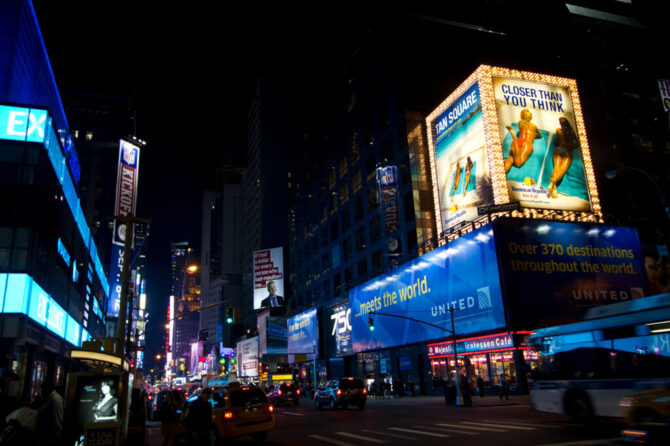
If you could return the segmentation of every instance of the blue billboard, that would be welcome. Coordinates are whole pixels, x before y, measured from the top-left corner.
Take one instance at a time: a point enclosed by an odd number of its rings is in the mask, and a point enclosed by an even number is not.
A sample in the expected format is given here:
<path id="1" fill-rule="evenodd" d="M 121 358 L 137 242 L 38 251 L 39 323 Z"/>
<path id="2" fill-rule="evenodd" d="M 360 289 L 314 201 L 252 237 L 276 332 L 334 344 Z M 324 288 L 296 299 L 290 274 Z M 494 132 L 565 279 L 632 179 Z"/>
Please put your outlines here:
<path id="1" fill-rule="evenodd" d="M 287 324 L 288 332 L 288 354 L 298 354 L 313 353 L 315 350 L 315 345 L 318 346 L 318 333 L 317 308 L 312 308 L 289 319 Z"/>
<path id="2" fill-rule="evenodd" d="M 505 293 L 510 311 L 510 322 L 515 329 L 531 329 L 583 320 L 584 312 L 592 307 L 643 297 L 649 292 L 642 251 L 636 230 L 632 228 L 594 224 L 553 222 L 537 220 L 499 219 L 495 223 L 495 236 L 499 247 L 501 272 L 503 272 Z"/>
<path id="3" fill-rule="evenodd" d="M 351 290 L 350 299 L 353 352 L 359 352 L 438 339 L 450 335 L 446 331 L 414 321 L 391 316 L 373 315 L 374 331 L 369 330 L 368 321 L 371 311 L 416 319 L 451 330 L 450 307 L 454 307 L 455 331 L 458 336 L 505 327 L 505 315 L 492 226 L 489 225 L 459 238 L 377 278 Z"/>

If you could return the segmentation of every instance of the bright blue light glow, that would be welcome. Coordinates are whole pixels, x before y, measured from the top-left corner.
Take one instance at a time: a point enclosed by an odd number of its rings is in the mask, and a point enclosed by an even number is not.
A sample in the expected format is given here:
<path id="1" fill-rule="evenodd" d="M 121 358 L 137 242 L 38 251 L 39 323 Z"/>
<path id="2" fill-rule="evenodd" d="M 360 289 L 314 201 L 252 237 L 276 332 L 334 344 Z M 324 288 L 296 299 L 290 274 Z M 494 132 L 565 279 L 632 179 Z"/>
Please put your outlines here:
<path id="1" fill-rule="evenodd" d="M 26 315 L 34 321 L 48 330 L 78 347 L 80 346 L 79 337 L 81 327 L 74 318 L 70 315 L 29 276 L 25 274 L 15 273 L 0 273 L 0 303 L 4 304 L 0 308 L 0 313 L 17 313 Z"/>
<path id="2" fill-rule="evenodd" d="M 109 285 L 101 263 L 98 257 L 97 248 L 93 239 L 80 204 L 73 179 L 68 168 L 68 161 L 62 150 L 60 139 L 54 128 L 53 118 L 49 116 L 46 110 L 16 106 L 0 105 L 0 139 L 4 139 L 42 143 L 46 149 L 54 171 L 62 187 L 64 196 L 85 245 L 89 250 L 90 256 L 95 266 L 95 270 L 105 294 L 109 296 Z M 71 153 L 77 153 L 72 148 Z"/>
<path id="3" fill-rule="evenodd" d="M 65 247 L 62 242 L 61 238 L 59 238 L 58 241 L 58 252 L 69 267 L 70 263 L 70 259 L 71 259 L 70 255 Z"/>

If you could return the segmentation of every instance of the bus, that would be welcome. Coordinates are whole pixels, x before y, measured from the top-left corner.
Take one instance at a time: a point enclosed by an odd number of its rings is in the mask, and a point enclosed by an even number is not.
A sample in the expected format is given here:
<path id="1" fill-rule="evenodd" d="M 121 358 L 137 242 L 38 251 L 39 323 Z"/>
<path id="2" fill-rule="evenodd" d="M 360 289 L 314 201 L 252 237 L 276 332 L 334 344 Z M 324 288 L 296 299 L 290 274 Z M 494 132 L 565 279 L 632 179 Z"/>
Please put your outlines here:
<path id="1" fill-rule="evenodd" d="M 537 366 L 529 372 L 529 378 L 532 404 L 535 410 L 570 415 L 574 420 L 583 422 L 599 417 L 622 417 L 624 413 L 624 398 L 640 391 L 670 387 L 670 293 L 591 308 L 587 311 L 584 321 L 535 330 L 528 341 L 539 351 Z"/>

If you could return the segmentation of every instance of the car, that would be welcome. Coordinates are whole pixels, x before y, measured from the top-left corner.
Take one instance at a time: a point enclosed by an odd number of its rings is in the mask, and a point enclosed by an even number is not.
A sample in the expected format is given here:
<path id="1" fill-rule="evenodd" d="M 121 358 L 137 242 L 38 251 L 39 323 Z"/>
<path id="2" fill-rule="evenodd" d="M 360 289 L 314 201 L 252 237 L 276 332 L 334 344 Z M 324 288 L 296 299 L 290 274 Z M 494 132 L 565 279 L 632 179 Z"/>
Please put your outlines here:
<path id="1" fill-rule="evenodd" d="M 153 399 L 148 416 L 151 421 L 160 421 L 160 415 L 162 407 L 166 400 L 168 392 L 173 392 L 175 396 L 175 401 L 177 408 L 178 413 L 180 414 L 185 401 L 185 395 L 183 391 L 178 389 L 174 390 L 162 390 L 158 392 L 154 395 Z"/>
<path id="2" fill-rule="evenodd" d="M 329 406 L 332 409 L 337 409 L 338 407 L 345 408 L 349 405 L 353 405 L 357 406 L 359 410 L 364 410 L 367 396 L 367 391 L 362 380 L 358 378 L 350 377 L 344 378 L 334 379 L 326 382 L 324 386 L 319 388 L 315 395 L 315 406 L 318 410 L 325 406 Z"/>
<path id="3" fill-rule="evenodd" d="M 664 388 L 657 388 L 640 392 L 624 397 L 619 404 L 624 413 L 624 421 L 627 427 L 622 432 L 622 437 L 626 440 L 638 443 L 653 444 L 665 444 L 666 439 L 670 437 L 670 389 Z"/>
<path id="4" fill-rule="evenodd" d="M 268 399 L 264 391 L 258 387 L 252 385 L 246 386 L 236 383 L 232 383 L 227 386 L 213 389 L 211 401 L 212 405 L 212 419 L 216 436 L 219 442 L 238 437 L 250 436 L 258 443 L 264 442 L 269 433 L 275 426 L 274 406 Z"/>
<path id="5" fill-rule="evenodd" d="M 291 402 L 294 406 L 298 406 L 300 403 L 300 390 L 293 384 L 276 384 L 271 390 L 268 395 L 268 399 L 269 399 L 271 403 L 277 406 Z"/>

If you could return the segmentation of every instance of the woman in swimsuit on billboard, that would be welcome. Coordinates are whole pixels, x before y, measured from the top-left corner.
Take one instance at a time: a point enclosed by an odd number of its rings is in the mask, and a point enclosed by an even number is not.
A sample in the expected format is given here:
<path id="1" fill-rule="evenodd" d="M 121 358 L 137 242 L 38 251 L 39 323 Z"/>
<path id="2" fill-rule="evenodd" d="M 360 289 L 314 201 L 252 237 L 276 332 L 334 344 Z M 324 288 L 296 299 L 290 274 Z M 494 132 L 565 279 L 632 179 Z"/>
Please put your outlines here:
<path id="1" fill-rule="evenodd" d="M 461 168 L 460 163 L 458 160 L 457 163 L 454 174 L 453 173 L 454 179 L 454 181 L 451 192 L 450 192 L 449 196 L 453 196 L 460 182 L 461 172 Z"/>
<path id="2" fill-rule="evenodd" d="M 532 118 L 532 113 L 527 109 L 523 109 L 520 114 L 520 119 L 518 123 L 519 128 L 518 135 L 514 135 L 511 126 L 506 126 L 513 139 L 508 157 L 505 161 L 505 172 L 508 173 L 512 166 L 519 168 L 526 162 L 533 152 L 533 147 L 534 139 L 540 139 L 542 136 L 536 125 L 531 122 Z"/>
<path id="3" fill-rule="evenodd" d="M 573 160 L 573 151 L 579 147 L 579 140 L 566 117 L 560 117 L 559 122 L 561 127 L 556 130 L 556 147 L 553 153 L 553 161 L 554 165 L 547 192 L 547 197 L 552 198 L 558 198 L 557 187 L 561 182 L 564 176 L 571 165 Z"/>

